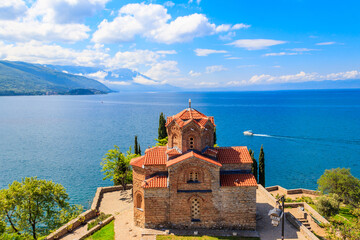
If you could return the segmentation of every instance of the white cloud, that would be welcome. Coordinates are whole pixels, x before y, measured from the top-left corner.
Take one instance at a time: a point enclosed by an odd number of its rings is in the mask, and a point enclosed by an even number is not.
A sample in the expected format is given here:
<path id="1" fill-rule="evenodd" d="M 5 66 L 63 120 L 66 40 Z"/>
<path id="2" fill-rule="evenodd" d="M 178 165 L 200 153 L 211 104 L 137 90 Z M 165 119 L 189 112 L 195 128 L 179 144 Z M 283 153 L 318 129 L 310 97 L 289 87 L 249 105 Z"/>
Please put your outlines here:
<path id="1" fill-rule="evenodd" d="M 238 60 L 243 58 L 237 57 L 228 57 L 225 59 L 232 60 Z"/>
<path id="2" fill-rule="evenodd" d="M 207 66 L 206 69 L 205 73 L 209 74 L 212 73 L 216 72 L 225 71 L 228 69 L 226 68 L 221 65 L 214 65 L 212 66 Z"/>
<path id="3" fill-rule="evenodd" d="M 167 55 L 177 54 L 177 51 L 175 50 L 158 50 L 160 51 L 156 51 L 156 53 Z"/>
<path id="4" fill-rule="evenodd" d="M 0 19 L 12 20 L 17 18 L 17 17 L 21 16 L 26 12 L 27 8 L 25 2 L 21 0 L 1 0 L 0 3 Z"/>
<path id="5" fill-rule="evenodd" d="M 106 62 L 106 66 L 109 68 L 113 69 L 120 68 L 127 68 L 136 69 L 140 66 L 143 65 L 148 66 L 157 62 L 160 57 L 160 55 L 155 52 L 148 50 L 135 50 L 133 51 L 117 52 L 114 57 L 110 59 Z"/>
<path id="6" fill-rule="evenodd" d="M 175 3 L 171 1 L 168 1 L 164 3 L 164 6 L 168 7 L 172 7 L 176 4 Z"/>
<path id="7" fill-rule="evenodd" d="M 226 32 L 230 30 L 231 29 L 231 25 L 229 24 L 224 24 L 217 26 L 215 30 L 217 33 L 220 32 Z"/>
<path id="8" fill-rule="evenodd" d="M 137 83 L 144 85 L 159 85 L 164 84 L 164 82 L 160 82 L 149 79 L 146 78 L 140 75 L 139 75 L 134 78 L 133 79 L 134 82 Z"/>
<path id="9" fill-rule="evenodd" d="M 102 21 L 97 30 L 94 34 L 92 40 L 95 42 L 111 43 L 129 41 L 133 39 L 135 35 L 148 34 L 152 31 L 164 25 L 172 17 L 167 13 L 167 9 L 164 6 L 156 4 L 151 4 L 147 5 L 143 3 L 139 4 L 129 4 L 122 7 L 119 11 L 119 15 L 112 22 L 108 22 L 106 19 Z"/>
<path id="10" fill-rule="evenodd" d="M 180 72 L 180 71 L 177 66 L 178 63 L 175 61 L 161 61 L 163 62 L 158 62 L 152 65 L 150 69 L 143 74 L 148 77 L 149 77 L 154 80 L 160 81 L 164 83 L 169 81 L 173 78 L 178 76 Z"/>
<path id="11" fill-rule="evenodd" d="M 247 28 L 251 27 L 251 25 L 240 23 L 238 24 L 233 25 L 231 29 L 233 30 L 237 30 L 245 28 Z"/>
<path id="12" fill-rule="evenodd" d="M 4 40 L 17 41 L 29 41 L 33 40 L 44 41 L 53 41 L 76 42 L 88 38 L 89 27 L 82 24 L 57 24 L 40 22 L 35 20 L 36 21 L 0 21 L 0 38 Z"/>
<path id="13" fill-rule="evenodd" d="M 124 86 L 131 85 L 131 82 L 123 81 L 117 81 L 101 80 L 97 80 L 100 82 L 106 85 L 117 85 Z"/>
<path id="14" fill-rule="evenodd" d="M 255 50 L 264 49 L 271 46 L 282 44 L 286 43 L 286 41 L 275 40 L 269 39 L 240 39 L 228 44 L 228 45 L 232 45 L 236 47 L 242 48 L 246 48 L 248 50 Z"/>
<path id="15" fill-rule="evenodd" d="M 41 15 L 43 22 L 60 23 L 75 23 L 84 21 L 85 17 L 93 16 L 97 11 L 105 8 L 105 4 L 111 0 L 37 0 L 29 10 L 29 17 L 35 18 Z"/>
<path id="16" fill-rule="evenodd" d="M 292 75 L 273 76 L 264 74 L 260 75 L 254 75 L 254 76 L 250 78 L 249 83 L 251 84 L 270 83 L 276 83 L 299 82 L 313 81 L 334 80 L 344 80 L 360 78 L 360 72 L 356 70 L 352 70 L 354 71 L 341 72 L 337 73 L 332 73 L 323 75 L 316 73 L 306 73 L 302 71 L 296 74 Z"/>
<path id="17" fill-rule="evenodd" d="M 108 75 L 108 73 L 104 71 L 98 71 L 98 72 L 87 74 L 84 75 L 87 77 L 93 79 L 100 80 L 104 80 Z"/>
<path id="18" fill-rule="evenodd" d="M 199 14 L 197 13 L 185 16 L 181 16 L 171 21 L 171 16 L 167 13 L 167 9 L 162 5 L 154 4 L 137 3 L 135 4 L 127 4 L 120 9 L 117 17 L 113 21 L 103 20 L 99 25 L 93 36 L 91 41 L 105 43 L 116 43 L 134 40 L 135 36 L 140 36 L 156 42 L 169 44 L 176 43 L 187 42 L 192 40 L 195 38 L 215 34 L 219 32 L 229 31 L 232 27 L 225 24 L 217 26 L 213 23 L 210 23 L 209 19 L 203 14 Z M 237 24 L 233 26 L 237 29 L 241 26 Z"/>
<path id="19" fill-rule="evenodd" d="M 91 29 L 82 23 L 86 17 L 93 15 L 97 11 L 104 8 L 106 3 L 110 0 L 39 0 L 31 2 L 31 7 L 27 8 L 25 2 L 20 0 L 2 0 L 0 3 L 0 37 L 2 40 L 17 41 L 28 41 L 35 40 L 47 42 L 56 41 L 71 42 L 75 42 L 83 40 L 89 37 L 88 33 Z"/>
<path id="20" fill-rule="evenodd" d="M 337 43 L 335 42 L 319 42 L 321 43 L 316 43 L 316 45 L 332 45 Z"/>
<path id="21" fill-rule="evenodd" d="M 228 52 L 224 50 L 220 50 L 206 49 L 195 49 L 194 52 L 195 52 L 197 56 L 208 56 L 209 54 L 222 53 L 226 53 Z"/>
<path id="22" fill-rule="evenodd" d="M 22 61 L 34 63 L 45 64 L 73 65 L 92 66 L 96 66 L 101 64 L 110 57 L 108 54 L 100 50 L 92 49 L 87 49 L 79 51 L 72 49 L 68 48 L 64 48 L 58 45 L 54 44 L 45 44 L 41 42 L 37 41 L 32 41 L 24 43 L 8 44 L 8 45 L 0 41 L 0 50 L 3 59 L 14 61 Z"/>
<path id="23" fill-rule="evenodd" d="M 236 36 L 236 33 L 234 32 L 230 32 L 232 31 L 229 32 L 225 35 L 220 35 L 219 38 L 224 41 L 228 40 L 226 41 L 232 40 L 232 38 Z"/>
<path id="24" fill-rule="evenodd" d="M 302 48 L 292 48 L 294 49 L 290 49 L 288 50 L 299 52 L 306 52 L 313 51 L 317 51 L 320 49 L 316 49 Z"/>
<path id="25" fill-rule="evenodd" d="M 153 30 L 146 34 L 149 38 L 157 42 L 169 44 L 183 42 L 188 42 L 192 40 L 197 37 L 203 37 L 201 36 L 211 35 L 215 33 L 215 24 L 210 23 L 206 16 L 202 14 L 194 14 L 190 15 L 176 18 L 176 19 L 168 24 L 164 24 L 159 28 Z"/>
<path id="26" fill-rule="evenodd" d="M 297 55 L 300 53 L 296 52 L 279 52 L 277 53 L 269 53 L 262 55 L 265 56 L 278 56 L 293 55 Z"/>
<path id="27" fill-rule="evenodd" d="M 199 72 L 194 72 L 192 69 L 189 73 L 190 76 L 193 77 L 197 77 L 201 75 L 201 73 Z"/>

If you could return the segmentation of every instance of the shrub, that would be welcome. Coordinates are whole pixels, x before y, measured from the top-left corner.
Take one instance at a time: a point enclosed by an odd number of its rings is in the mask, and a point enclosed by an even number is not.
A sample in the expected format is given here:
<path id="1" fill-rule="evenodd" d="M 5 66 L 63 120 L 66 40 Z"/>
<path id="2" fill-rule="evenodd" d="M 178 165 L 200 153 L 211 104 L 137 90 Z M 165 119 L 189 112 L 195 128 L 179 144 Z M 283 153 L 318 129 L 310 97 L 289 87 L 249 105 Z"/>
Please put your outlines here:
<path id="1" fill-rule="evenodd" d="M 323 215 L 324 216 L 329 217 L 334 215 L 338 213 L 339 211 L 339 203 L 338 196 L 335 194 L 331 194 L 333 195 L 325 196 L 321 196 L 318 200 L 315 205 L 319 213 Z"/>
<path id="2" fill-rule="evenodd" d="M 100 213 L 100 215 L 94 220 L 88 223 L 87 228 L 87 230 L 89 230 L 94 227 L 101 222 L 111 216 L 111 214 L 108 214 Z"/>

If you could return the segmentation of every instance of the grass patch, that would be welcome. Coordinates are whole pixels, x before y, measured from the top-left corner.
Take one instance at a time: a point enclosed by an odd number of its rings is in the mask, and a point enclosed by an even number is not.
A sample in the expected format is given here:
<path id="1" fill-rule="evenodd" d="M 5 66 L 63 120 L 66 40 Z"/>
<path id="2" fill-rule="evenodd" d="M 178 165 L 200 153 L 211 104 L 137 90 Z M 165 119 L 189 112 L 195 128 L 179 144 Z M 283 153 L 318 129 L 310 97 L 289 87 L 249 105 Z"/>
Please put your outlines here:
<path id="1" fill-rule="evenodd" d="M 156 240 L 260 240 L 260 238 L 254 237 L 240 237 L 236 236 L 222 237 L 202 236 L 182 236 L 162 235 L 158 235 L 156 238 Z"/>
<path id="2" fill-rule="evenodd" d="M 111 214 L 107 214 L 101 213 L 96 219 L 88 223 L 87 228 L 87 230 L 89 230 L 94 227 L 100 222 L 105 220 L 106 219 L 111 216 Z"/>
<path id="3" fill-rule="evenodd" d="M 84 240 L 114 240 L 114 221 L 111 221 L 111 222 L 89 237 Z"/>

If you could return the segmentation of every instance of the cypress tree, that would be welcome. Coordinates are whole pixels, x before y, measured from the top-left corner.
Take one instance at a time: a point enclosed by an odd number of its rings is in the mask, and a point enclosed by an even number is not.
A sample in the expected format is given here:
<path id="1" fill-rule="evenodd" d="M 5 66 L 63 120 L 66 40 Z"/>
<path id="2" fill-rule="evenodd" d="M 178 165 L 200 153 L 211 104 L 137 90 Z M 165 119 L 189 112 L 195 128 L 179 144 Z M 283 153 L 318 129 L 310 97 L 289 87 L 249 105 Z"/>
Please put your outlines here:
<path id="1" fill-rule="evenodd" d="M 139 147 L 138 146 L 137 136 L 135 136 L 134 151 L 134 152 L 137 156 L 139 154 L 138 151 Z"/>
<path id="2" fill-rule="evenodd" d="M 265 186 L 265 160 L 263 148 L 263 145 L 262 145 L 260 150 L 259 159 L 259 184 L 261 184 L 264 188 Z"/>
<path id="3" fill-rule="evenodd" d="M 216 131 L 216 126 L 214 129 L 214 145 L 215 145 L 217 140 Z"/>
<path id="4" fill-rule="evenodd" d="M 137 151 L 139 155 L 141 155 L 141 151 L 140 144 L 138 144 L 138 151 Z"/>
<path id="5" fill-rule="evenodd" d="M 257 183 L 258 181 L 258 165 L 256 160 L 254 156 L 254 153 L 250 148 L 249 153 L 250 154 L 252 161 L 252 172 L 256 180 Z"/>
<path id="6" fill-rule="evenodd" d="M 159 119 L 158 137 L 158 139 L 163 139 L 167 137 L 166 127 L 165 126 L 166 122 L 164 114 L 161 112 Z"/>

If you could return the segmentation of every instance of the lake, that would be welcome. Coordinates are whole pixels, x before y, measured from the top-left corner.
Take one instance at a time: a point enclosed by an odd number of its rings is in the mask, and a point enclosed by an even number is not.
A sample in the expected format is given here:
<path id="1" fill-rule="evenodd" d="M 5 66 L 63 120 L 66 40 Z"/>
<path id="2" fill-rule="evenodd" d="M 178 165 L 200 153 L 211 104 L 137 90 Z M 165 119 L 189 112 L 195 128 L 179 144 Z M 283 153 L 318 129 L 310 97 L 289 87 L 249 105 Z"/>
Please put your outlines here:
<path id="1" fill-rule="evenodd" d="M 159 114 L 163 111 L 166 116 L 173 115 L 188 107 L 188 99 L 192 98 L 192 107 L 209 116 L 214 116 L 217 130 L 217 143 L 221 146 L 247 146 L 255 151 L 255 157 L 258 158 L 260 147 L 264 146 L 266 170 L 266 186 L 279 185 L 288 188 L 303 188 L 316 189 L 316 182 L 326 169 L 341 167 L 351 168 L 353 176 L 360 177 L 360 90 L 323 90 L 319 91 L 280 91 L 258 92 L 223 92 L 139 93 L 114 93 L 106 95 L 76 96 L 28 96 L 0 97 L 0 188 L 4 188 L 14 180 L 20 181 L 22 177 L 35 176 L 63 184 L 71 198 L 71 203 L 81 204 L 88 208 L 98 186 L 112 185 L 110 181 L 103 181 L 100 162 L 105 153 L 117 144 L 123 152 L 134 144 L 134 136 L 137 135 L 143 152 L 147 147 L 155 145 L 157 135 Z M 244 130 L 253 130 L 256 136 L 243 136 Z"/>

